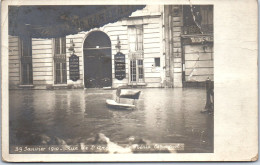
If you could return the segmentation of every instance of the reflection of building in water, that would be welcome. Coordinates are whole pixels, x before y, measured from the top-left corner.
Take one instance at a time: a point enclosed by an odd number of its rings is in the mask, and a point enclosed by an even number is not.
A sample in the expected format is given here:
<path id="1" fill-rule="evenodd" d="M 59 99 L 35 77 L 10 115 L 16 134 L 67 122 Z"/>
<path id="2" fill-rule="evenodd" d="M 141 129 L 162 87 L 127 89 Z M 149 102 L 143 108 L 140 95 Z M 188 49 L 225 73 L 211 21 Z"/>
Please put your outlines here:
<path id="1" fill-rule="evenodd" d="M 89 31 L 67 36 L 60 38 L 19 38 L 16 36 L 9 36 L 9 76 L 10 88 L 19 88 L 28 87 L 40 89 L 50 89 L 58 87 L 73 88 L 81 88 L 102 87 L 109 86 L 116 87 L 122 85 L 149 87 L 179 87 L 188 86 L 191 84 L 202 84 L 199 82 L 205 82 L 207 78 L 213 79 L 213 6 L 189 6 L 175 5 L 163 6 L 147 5 L 144 9 L 134 12 L 130 17 L 122 19 L 116 22 L 107 24 L 102 27 L 93 29 Z M 120 64 L 115 65 L 115 56 L 119 50 L 125 55 L 125 67 Z M 74 45 L 75 54 L 79 57 L 77 70 L 77 63 L 73 63 L 70 68 L 71 46 Z M 79 73 L 79 79 L 75 74 Z"/>

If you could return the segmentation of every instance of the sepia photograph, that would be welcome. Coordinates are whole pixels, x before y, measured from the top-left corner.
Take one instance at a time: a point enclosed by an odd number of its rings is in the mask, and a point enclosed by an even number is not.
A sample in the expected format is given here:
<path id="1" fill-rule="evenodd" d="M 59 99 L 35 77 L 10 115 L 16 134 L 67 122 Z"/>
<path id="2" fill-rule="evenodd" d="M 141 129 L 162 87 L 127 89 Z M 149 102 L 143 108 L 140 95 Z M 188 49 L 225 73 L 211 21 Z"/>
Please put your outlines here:
<path id="1" fill-rule="evenodd" d="M 213 5 L 146 5 L 142 6 L 132 5 L 105 6 L 90 5 L 86 6 L 9 6 L 9 81 L 10 153 L 58 153 L 63 152 L 118 153 L 185 152 L 198 153 L 213 152 L 214 112 L 214 70 L 213 62 L 214 58 L 213 43 Z"/>
<path id="2" fill-rule="evenodd" d="M 216 137 L 215 126 L 214 79 L 215 75 L 214 48 L 215 43 L 214 30 L 215 5 L 208 3 L 195 4 L 191 3 L 175 4 L 113 4 L 57 5 L 8 5 L 7 11 L 8 35 L 7 43 L 8 47 L 8 72 L 6 76 L 8 89 L 7 134 L 8 132 L 6 153 L 14 156 L 35 154 L 39 155 L 72 154 L 80 155 L 85 154 L 91 155 L 116 154 L 120 157 L 124 155 L 163 154 L 203 153 L 214 154 L 216 146 Z"/>

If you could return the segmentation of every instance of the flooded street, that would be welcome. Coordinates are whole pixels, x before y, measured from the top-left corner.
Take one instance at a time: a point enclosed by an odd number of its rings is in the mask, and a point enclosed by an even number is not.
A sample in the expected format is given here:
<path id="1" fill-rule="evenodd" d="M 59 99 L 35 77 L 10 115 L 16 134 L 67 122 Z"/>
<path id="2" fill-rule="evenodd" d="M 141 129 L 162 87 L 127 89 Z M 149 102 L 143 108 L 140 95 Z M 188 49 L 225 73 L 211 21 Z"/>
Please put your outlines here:
<path id="1" fill-rule="evenodd" d="M 100 133 L 104 134 L 112 142 L 120 144 L 128 143 L 129 139 L 142 139 L 154 143 L 184 143 L 184 151 L 179 152 L 213 152 L 213 122 L 214 114 L 203 113 L 199 112 L 204 109 L 206 100 L 206 93 L 204 88 L 195 89 L 189 88 L 148 88 L 146 89 L 141 89 L 141 94 L 140 99 L 136 102 L 137 108 L 133 110 L 119 110 L 109 109 L 105 103 L 106 99 L 115 99 L 115 90 L 92 89 L 70 90 L 10 90 L 10 145 L 37 145 L 44 144 L 42 138 L 35 138 L 40 136 L 51 137 L 57 137 L 68 144 L 75 145 Z M 127 102 L 127 100 L 122 100 L 122 102 Z"/>

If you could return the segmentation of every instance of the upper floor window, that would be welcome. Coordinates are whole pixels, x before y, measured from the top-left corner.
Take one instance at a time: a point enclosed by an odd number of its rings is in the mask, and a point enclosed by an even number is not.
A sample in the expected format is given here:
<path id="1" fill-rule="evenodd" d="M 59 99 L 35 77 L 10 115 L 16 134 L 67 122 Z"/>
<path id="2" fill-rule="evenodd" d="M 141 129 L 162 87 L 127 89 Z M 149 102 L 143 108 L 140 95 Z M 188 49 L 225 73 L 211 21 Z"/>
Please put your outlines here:
<path id="1" fill-rule="evenodd" d="M 21 53 L 21 55 L 22 57 L 27 56 L 32 56 L 32 39 L 30 37 L 26 37 L 21 39 L 20 38 Z"/>
<path id="2" fill-rule="evenodd" d="M 66 54 L 66 38 L 64 37 L 60 38 L 55 38 L 55 54 Z"/>
<path id="3" fill-rule="evenodd" d="M 143 26 L 141 25 L 136 25 L 132 26 L 128 26 L 128 30 L 129 42 L 129 51 L 131 52 L 142 51 L 143 49 Z"/>
<path id="4" fill-rule="evenodd" d="M 208 34 L 213 33 L 213 5 L 196 5 L 190 6 L 187 5 L 183 6 L 183 16 L 184 30 L 184 34 Z"/>

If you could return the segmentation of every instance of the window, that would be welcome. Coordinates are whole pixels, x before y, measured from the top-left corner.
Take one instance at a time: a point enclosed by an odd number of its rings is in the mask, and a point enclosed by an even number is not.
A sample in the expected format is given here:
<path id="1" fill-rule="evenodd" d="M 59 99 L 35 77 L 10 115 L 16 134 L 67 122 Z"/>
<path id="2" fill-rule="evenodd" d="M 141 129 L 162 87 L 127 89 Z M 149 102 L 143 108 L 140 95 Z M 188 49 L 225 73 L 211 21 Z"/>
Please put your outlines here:
<path id="1" fill-rule="evenodd" d="M 33 84 L 33 80 L 32 63 L 32 41 L 30 37 L 25 37 L 20 40 L 21 58 L 21 83 L 24 85 L 28 85 Z"/>
<path id="2" fill-rule="evenodd" d="M 56 84 L 62 83 L 66 83 L 67 82 L 66 69 L 66 63 L 62 63 L 64 62 L 60 63 L 55 63 L 56 71 Z"/>
<path id="3" fill-rule="evenodd" d="M 192 7 L 190 6 L 185 5 L 183 8 L 184 27 L 184 34 L 206 34 L 213 33 L 213 6 L 211 5 L 193 5 Z"/>
<path id="4" fill-rule="evenodd" d="M 155 67 L 160 67 L 160 58 L 154 58 L 155 63 Z"/>
<path id="5" fill-rule="evenodd" d="M 129 40 L 129 51 L 131 52 L 142 51 L 143 49 L 143 29 L 142 25 L 137 25 L 135 26 L 128 26 Z"/>
<path id="6" fill-rule="evenodd" d="M 143 72 L 143 60 L 137 60 L 138 66 L 138 82 L 143 82 L 144 75 Z"/>
<path id="7" fill-rule="evenodd" d="M 67 77 L 66 60 L 66 38 L 64 37 L 62 38 L 55 38 L 55 49 L 54 60 L 55 78 L 55 84 L 66 84 L 67 82 Z"/>
<path id="8" fill-rule="evenodd" d="M 143 64 L 143 60 L 141 59 L 137 59 L 139 60 L 130 60 L 130 69 L 131 77 L 130 81 L 133 82 L 144 82 L 144 77 Z"/>
<path id="9" fill-rule="evenodd" d="M 202 19 L 201 22 L 201 29 L 203 33 L 213 33 L 213 6 L 200 6 L 200 11 Z"/>
<path id="10" fill-rule="evenodd" d="M 137 80 L 136 75 L 136 60 L 131 60 L 130 62 L 131 76 L 131 82 L 136 82 L 136 78 Z"/>
<path id="11" fill-rule="evenodd" d="M 144 82 L 144 78 L 143 59 L 143 26 L 141 25 L 136 25 L 134 26 L 128 26 L 129 44 L 129 50 L 130 68 L 130 82 Z"/>
<path id="12" fill-rule="evenodd" d="M 55 38 L 55 54 L 66 54 L 66 38 L 64 37 L 62 38 Z"/>

